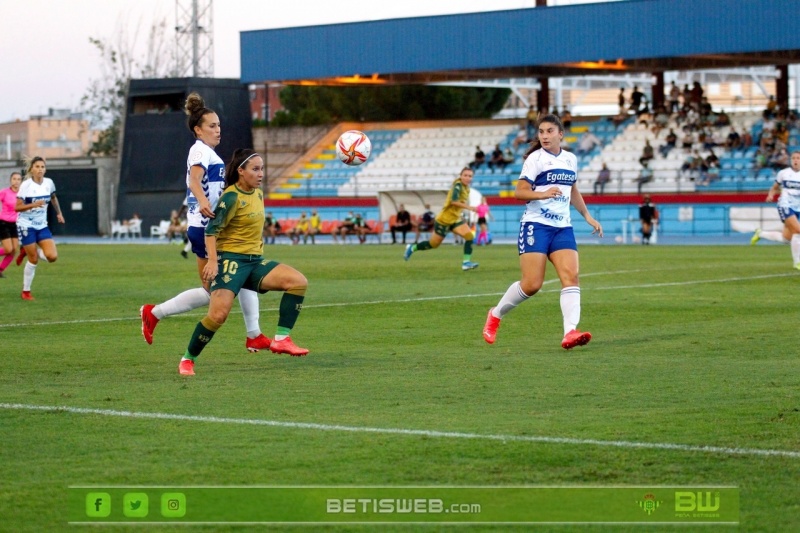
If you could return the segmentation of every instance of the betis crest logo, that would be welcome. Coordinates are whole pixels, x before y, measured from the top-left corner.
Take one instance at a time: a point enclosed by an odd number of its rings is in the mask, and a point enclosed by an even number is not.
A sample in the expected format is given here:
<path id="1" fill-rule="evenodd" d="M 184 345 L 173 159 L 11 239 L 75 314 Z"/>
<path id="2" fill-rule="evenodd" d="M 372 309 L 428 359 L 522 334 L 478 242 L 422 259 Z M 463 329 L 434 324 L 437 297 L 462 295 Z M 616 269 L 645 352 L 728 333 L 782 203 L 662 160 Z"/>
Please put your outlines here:
<path id="1" fill-rule="evenodd" d="M 650 515 L 661 505 L 662 501 L 657 501 L 653 493 L 646 493 L 642 501 L 637 501 L 638 505 L 646 512 L 648 516 Z"/>

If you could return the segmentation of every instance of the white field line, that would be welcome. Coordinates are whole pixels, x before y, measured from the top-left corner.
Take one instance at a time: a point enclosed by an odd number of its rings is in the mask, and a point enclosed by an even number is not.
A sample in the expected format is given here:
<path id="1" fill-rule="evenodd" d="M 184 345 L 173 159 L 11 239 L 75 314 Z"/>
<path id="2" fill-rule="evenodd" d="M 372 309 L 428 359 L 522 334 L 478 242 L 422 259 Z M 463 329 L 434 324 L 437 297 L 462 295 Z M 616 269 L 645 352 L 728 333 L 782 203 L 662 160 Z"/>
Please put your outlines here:
<path id="1" fill-rule="evenodd" d="M 582 287 L 582 291 L 601 290 L 617 290 L 640 289 L 695 285 L 717 283 L 725 283 L 784 277 L 796 276 L 797 272 L 754 276 L 672 282 L 654 283 L 586 288 Z M 303 305 L 303 309 L 375 305 L 458 299 L 494 296 L 502 296 L 505 291 L 501 292 L 407 298 L 383 300 L 375 300 L 356 302 L 339 302 Z M 7 328 L 36 327 L 75 324 L 104 323 L 122 321 L 139 320 L 139 316 L 129 317 L 118 317 L 53 321 L 45 321 L 34 323 L 0 323 L 0 329 Z M 641 270 L 633 270 L 629 271 L 623 271 L 582 274 L 581 278 L 604 275 L 615 275 L 643 271 Z M 242 313 L 238 306 L 231 310 L 232 314 Z M 271 308 L 262 308 L 262 311 L 279 311 L 277 307 Z M 545 285 L 556 283 L 558 279 L 552 279 L 544 282 Z M 561 291 L 560 289 L 540 290 L 544 293 Z M 184 316 L 200 315 L 200 313 L 183 313 Z"/>
<path id="2" fill-rule="evenodd" d="M 94 415 L 141 419 L 150 419 L 274 427 L 292 429 L 357 433 L 383 434 L 433 438 L 485 440 L 507 442 L 522 442 L 612 447 L 623 448 L 669 450 L 681 452 L 698 452 L 720 455 L 763 456 L 770 457 L 774 456 L 800 459 L 800 451 L 725 447 L 705 445 L 692 445 L 668 443 L 653 443 L 630 441 L 612 441 L 558 437 L 468 433 L 431 430 L 365 427 L 296 422 L 190 415 L 139 412 L 59 406 L 46 406 L 9 403 L 0 403 L 0 409 L 51 412 L 62 412 L 81 415 Z"/>

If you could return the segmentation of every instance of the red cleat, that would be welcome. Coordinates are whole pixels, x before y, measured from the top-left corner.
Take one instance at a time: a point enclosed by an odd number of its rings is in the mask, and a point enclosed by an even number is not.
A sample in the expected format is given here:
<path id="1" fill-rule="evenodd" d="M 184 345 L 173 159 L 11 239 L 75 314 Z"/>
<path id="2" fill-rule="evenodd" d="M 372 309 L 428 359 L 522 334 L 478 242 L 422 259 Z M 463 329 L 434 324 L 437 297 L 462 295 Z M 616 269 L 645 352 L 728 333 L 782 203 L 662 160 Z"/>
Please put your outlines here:
<path id="1" fill-rule="evenodd" d="M 284 340 L 273 340 L 268 348 L 274 353 L 281 354 L 287 354 L 293 356 L 304 356 L 309 353 L 308 349 L 298 347 L 292 342 L 291 338 L 287 336 Z"/>
<path id="2" fill-rule="evenodd" d="M 193 369 L 194 365 L 194 361 L 187 359 L 181 359 L 179 366 L 179 375 L 196 375 Z"/>
<path id="3" fill-rule="evenodd" d="M 20 252 L 15 261 L 17 266 L 20 266 L 26 256 L 26 253 L 24 249 L 21 249 Z"/>
<path id="4" fill-rule="evenodd" d="M 144 338 L 148 344 L 152 344 L 153 340 L 153 333 L 156 326 L 159 321 L 159 319 L 153 315 L 152 311 L 155 306 L 152 304 L 145 304 L 140 309 L 140 314 L 142 325 L 141 327 Z"/>
<path id="5" fill-rule="evenodd" d="M 493 316 L 492 311 L 496 308 L 491 308 L 488 313 L 487 316 L 483 331 L 483 335 L 484 339 L 487 343 L 492 344 L 495 342 L 497 331 L 499 327 L 500 323 L 500 319 Z"/>
<path id="6" fill-rule="evenodd" d="M 32 296 L 30 291 L 22 291 L 21 296 L 22 299 L 25 300 L 32 301 L 36 299 Z"/>
<path id="7" fill-rule="evenodd" d="M 260 350 L 265 350 L 270 348 L 271 342 L 269 338 L 262 334 L 259 335 L 259 336 L 253 339 L 248 337 L 246 340 L 246 347 L 248 351 L 253 352 L 257 352 Z"/>
<path id="8" fill-rule="evenodd" d="M 587 332 L 581 332 L 577 329 L 573 329 L 564 336 L 561 344 L 562 348 L 569 350 L 577 346 L 582 346 L 588 344 L 592 337 L 591 333 Z"/>

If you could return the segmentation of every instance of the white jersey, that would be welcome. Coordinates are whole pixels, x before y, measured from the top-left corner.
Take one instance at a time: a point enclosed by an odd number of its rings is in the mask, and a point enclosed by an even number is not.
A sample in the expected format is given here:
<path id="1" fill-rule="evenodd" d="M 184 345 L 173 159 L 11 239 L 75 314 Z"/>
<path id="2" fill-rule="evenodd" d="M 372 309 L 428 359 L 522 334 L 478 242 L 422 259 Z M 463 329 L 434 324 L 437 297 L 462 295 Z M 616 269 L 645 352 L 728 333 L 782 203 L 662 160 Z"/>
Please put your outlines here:
<path id="1" fill-rule="evenodd" d="M 200 140 L 197 140 L 190 150 L 187 160 L 186 182 L 187 186 L 187 203 L 188 207 L 187 216 L 188 226 L 205 228 L 209 219 L 200 213 L 197 199 L 189 187 L 191 168 L 198 165 L 203 168 L 204 172 L 201 182 L 202 189 L 213 210 L 225 187 L 224 180 L 224 163 L 214 150 Z"/>
<path id="2" fill-rule="evenodd" d="M 527 202 L 525 211 L 520 222 L 535 222 L 557 227 L 571 227 L 570 207 L 572 186 L 577 181 L 577 159 L 575 155 L 562 149 L 557 156 L 541 148 L 529 155 L 525 160 L 519 179 L 529 182 L 534 190 L 541 192 L 556 187 L 561 190 L 561 196 L 540 200 L 534 200 Z"/>
<path id="3" fill-rule="evenodd" d="M 800 172 L 795 172 L 790 166 L 780 171 L 777 175 L 775 181 L 781 186 L 781 191 L 777 205 L 782 208 L 791 208 L 792 210 L 800 212 Z"/>
<path id="4" fill-rule="evenodd" d="M 24 204 L 30 204 L 39 200 L 44 200 L 46 205 L 23 211 L 18 213 L 17 226 L 21 228 L 34 229 L 43 229 L 47 227 L 47 210 L 51 200 L 51 195 L 56 192 L 55 185 L 51 179 L 44 177 L 41 183 L 36 183 L 32 178 L 24 180 L 20 186 L 17 196 Z"/>

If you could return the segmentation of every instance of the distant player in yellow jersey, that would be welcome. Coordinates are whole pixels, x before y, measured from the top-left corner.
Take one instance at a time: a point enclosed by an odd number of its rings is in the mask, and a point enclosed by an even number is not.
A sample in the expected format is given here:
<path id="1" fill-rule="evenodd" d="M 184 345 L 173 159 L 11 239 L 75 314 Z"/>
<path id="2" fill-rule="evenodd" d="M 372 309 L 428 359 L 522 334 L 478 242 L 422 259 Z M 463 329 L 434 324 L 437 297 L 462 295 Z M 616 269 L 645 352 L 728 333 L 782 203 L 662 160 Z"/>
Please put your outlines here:
<path id="1" fill-rule="evenodd" d="M 210 284 L 211 296 L 208 313 L 196 326 L 186 352 L 179 365 L 179 374 L 194 375 L 193 369 L 195 360 L 227 318 L 235 297 L 242 288 L 263 293 L 272 290 L 284 291 L 280 304 L 277 333 L 268 348 L 273 352 L 299 356 L 307 355 L 308 350 L 295 345 L 289 335 L 298 317 L 308 284 L 306 278 L 294 268 L 263 258 L 262 231 L 265 217 L 261 184 L 264 174 L 264 163 L 261 157 L 251 149 L 236 150 L 225 170 L 225 189 L 205 230 L 205 243 L 209 259 L 202 273 L 203 281 Z"/>
<path id="2" fill-rule="evenodd" d="M 474 174 L 473 170 L 469 168 L 464 168 L 457 179 L 452 184 L 443 208 L 434 221 L 434 231 L 429 241 L 425 241 L 407 246 L 404 253 L 404 258 L 407 262 L 414 252 L 438 248 L 443 240 L 450 231 L 464 239 L 464 252 L 461 270 L 466 271 L 478 268 L 478 264 L 471 261 L 472 248 L 474 237 L 473 231 L 463 220 L 461 215 L 463 210 L 476 211 L 475 207 L 470 206 L 468 202 L 471 184 Z"/>

